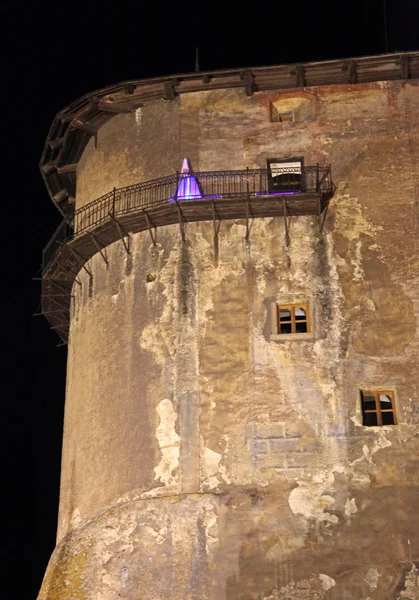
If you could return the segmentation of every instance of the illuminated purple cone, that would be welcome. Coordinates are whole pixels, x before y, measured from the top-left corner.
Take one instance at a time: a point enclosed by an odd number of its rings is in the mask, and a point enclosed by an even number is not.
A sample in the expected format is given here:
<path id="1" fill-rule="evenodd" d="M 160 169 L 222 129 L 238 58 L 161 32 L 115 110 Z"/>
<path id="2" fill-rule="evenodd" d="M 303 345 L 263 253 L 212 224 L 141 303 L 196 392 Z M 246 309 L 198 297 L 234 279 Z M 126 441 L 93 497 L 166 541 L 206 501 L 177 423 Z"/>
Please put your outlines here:
<path id="1" fill-rule="evenodd" d="M 182 168 L 179 181 L 177 187 L 176 193 L 173 199 L 180 200 L 184 200 L 202 198 L 202 194 L 199 188 L 199 184 L 194 176 L 190 174 L 190 169 L 187 157 L 183 161 Z"/>

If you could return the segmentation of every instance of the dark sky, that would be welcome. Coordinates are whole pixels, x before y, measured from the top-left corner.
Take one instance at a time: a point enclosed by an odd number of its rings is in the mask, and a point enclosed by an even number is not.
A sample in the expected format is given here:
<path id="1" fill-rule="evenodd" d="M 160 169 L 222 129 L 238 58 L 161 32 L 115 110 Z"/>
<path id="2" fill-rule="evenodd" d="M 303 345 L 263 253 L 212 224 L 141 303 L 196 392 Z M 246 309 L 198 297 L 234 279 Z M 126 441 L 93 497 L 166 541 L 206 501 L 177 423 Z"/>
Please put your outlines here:
<path id="1" fill-rule="evenodd" d="M 2 581 L 1 592 L 3 598 L 35 600 L 55 539 L 65 381 L 66 347 L 57 348 L 58 339 L 43 317 L 32 317 L 39 305 L 40 283 L 32 280 L 39 272 L 42 249 L 61 219 L 51 203 L 38 170 L 39 159 L 49 127 L 56 112 L 86 92 L 127 79 L 193 71 L 195 61 L 195 47 L 199 46 L 201 70 L 234 67 L 255 66 L 383 53 L 386 49 L 382 0 L 341 0 L 331 9 L 326 2 L 310 3 L 310 9 L 301 2 L 195 2 L 134 2 L 89 2 L 7 2 L 0 2 L 0 65 L 2 81 L 1 225 L 1 317 L 2 323 L 0 373 L 2 410 L 1 447 L 3 459 L 2 488 L 3 502 L 1 548 Z M 386 0 L 388 50 L 419 50 L 419 2 L 415 0 Z"/>

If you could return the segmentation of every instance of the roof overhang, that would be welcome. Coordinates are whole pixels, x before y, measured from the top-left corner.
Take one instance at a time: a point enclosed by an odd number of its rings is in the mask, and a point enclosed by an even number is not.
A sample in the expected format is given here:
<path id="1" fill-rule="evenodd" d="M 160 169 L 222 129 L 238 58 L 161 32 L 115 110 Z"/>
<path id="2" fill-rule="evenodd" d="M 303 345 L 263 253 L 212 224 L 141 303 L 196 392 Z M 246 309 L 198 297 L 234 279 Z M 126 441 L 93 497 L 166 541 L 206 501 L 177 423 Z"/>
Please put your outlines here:
<path id="1" fill-rule="evenodd" d="M 122 82 L 87 94 L 58 113 L 53 121 L 46 140 L 40 163 L 40 168 L 51 199 L 64 217 L 71 218 L 74 208 L 76 189 L 76 166 L 88 142 L 108 120 L 117 114 L 130 112 L 157 100 L 163 99 L 169 101 L 184 93 L 232 88 L 241 88 L 248 97 L 257 91 L 286 90 L 326 85 L 366 83 L 380 81 L 413 79 L 419 77 L 419 51 L 414 52 L 396 53 L 347 59 L 242 69 L 210 71 Z"/>

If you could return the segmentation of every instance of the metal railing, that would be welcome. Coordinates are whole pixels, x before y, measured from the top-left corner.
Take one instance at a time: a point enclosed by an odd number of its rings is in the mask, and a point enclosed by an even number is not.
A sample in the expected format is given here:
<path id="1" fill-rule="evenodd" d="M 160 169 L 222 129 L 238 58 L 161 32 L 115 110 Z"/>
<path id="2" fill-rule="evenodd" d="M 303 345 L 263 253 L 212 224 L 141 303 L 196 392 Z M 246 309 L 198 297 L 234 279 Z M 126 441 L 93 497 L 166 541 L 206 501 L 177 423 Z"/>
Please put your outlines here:
<path id="1" fill-rule="evenodd" d="M 259 196 L 310 193 L 315 193 L 331 196 L 333 192 L 330 165 L 302 166 L 300 174 L 285 164 L 278 169 L 252 169 L 179 173 L 113 190 L 74 212 L 74 236 L 76 237 L 108 220 L 113 217 L 181 200 L 218 199 L 240 197 L 254 198 Z M 70 227 L 64 222 L 56 231 L 43 253 L 43 261 L 44 269 L 54 257 L 60 246 L 71 237 Z M 189 189 L 188 194 L 183 196 L 187 180 L 196 182 Z"/>
<path id="2" fill-rule="evenodd" d="M 73 227 L 64 219 L 55 231 L 50 240 L 44 249 L 42 255 L 42 270 L 45 271 L 46 267 L 50 264 L 60 249 L 65 243 L 73 238 Z"/>
<path id="3" fill-rule="evenodd" d="M 179 173 L 169 176 L 113 190 L 98 199 L 79 209 L 75 213 L 74 227 L 76 236 L 108 219 L 110 215 L 115 216 L 142 209 L 152 208 L 157 205 L 184 199 L 176 196 L 179 185 L 183 179 L 194 177 L 199 187 L 199 193 L 195 195 L 189 195 L 187 199 L 214 198 L 229 198 L 247 195 L 254 197 L 260 195 L 313 192 L 328 194 L 332 194 L 331 166 L 304 166 L 298 176 L 292 168 L 281 167 L 280 174 L 276 175 L 271 169 L 250 169 L 231 171 L 218 171 Z"/>

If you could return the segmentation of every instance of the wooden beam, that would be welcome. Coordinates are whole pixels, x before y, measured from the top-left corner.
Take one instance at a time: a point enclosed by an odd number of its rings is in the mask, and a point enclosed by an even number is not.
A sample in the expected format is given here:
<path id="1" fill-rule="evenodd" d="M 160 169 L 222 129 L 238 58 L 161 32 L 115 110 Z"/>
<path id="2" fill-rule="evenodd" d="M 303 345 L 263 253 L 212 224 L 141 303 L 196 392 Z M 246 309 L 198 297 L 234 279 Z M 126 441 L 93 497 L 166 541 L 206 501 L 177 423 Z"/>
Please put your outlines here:
<path id="1" fill-rule="evenodd" d="M 126 84 L 124 87 L 124 91 L 125 93 L 130 95 L 134 93 L 136 89 L 136 86 L 133 84 Z"/>
<path id="2" fill-rule="evenodd" d="M 64 311 L 68 311 L 69 309 L 69 305 L 64 303 L 63 305 L 62 301 L 57 300 L 53 297 L 51 296 L 50 298 L 48 295 L 48 299 L 55 303 Z M 69 295 L 70 297 L 70 294 Z"/>
<path id="3" fill-rule="evenodd" d="M 110 218 L 114 221 L 117 227 L 121 241 L 122 241 L 127 255 L 131 254 L 130 253 L 130 239 L 128 234 L 123 228 L 115 217 L 111 214 L 109 214 Z M 127 237 L 128 241 L 128 245 L 125 241 L 125 237 Z"/>
<path id="4" fill-rule="evenodd" d="M 52 161 L 41 166 L 41 168 L 42 172 L 46 175 L 57 169 L 57 160 L 53 161 Z"/>
<path id="5" fill-rule="evenodd" d="M 212 213 L 213 221 L 214 233 L 214 237 L 218 237 L 219 232 L 221 224 L 221 220 L 218 214 L 216 208 L 215 203 L 216 202 L 212 201 Z M 216 218 L 217 218 L 217 216 L 219 221 L 217 225 Z"/>
<path id="6" fill-rule="evenodd" d="M 324 211 L 323 212 L 323 216 L 322 220 L 320 224 L 320 234 L 323 230 L 326 219 L 328 208 L 329 204 L 327 204 Z"/>
<path id="7" fill-rule="evenodd" d="M 101 99 L 99 102 L 99 109 L 104 112 L 107 112 L 117 114 L 121 114 L 130 113 L 135 108 L 132 106 L 127 104 L 123 104 L 116 102 L 111 102 Z"/>
<path id="8" fill-rule="evenodd" d="M 51 326 L 50 329 L 55 330 L 60 330 L 67 334 L 68 330 L 69 324 L 68 322 L 63 325 Z"/>
<path id="9" fill-rule="evenodd" d="M 305 85 L 305 70 L 304 66 L 300 65 L 298 65 L 297 64 L 295 74 L 296 72 L 296 87 L 304 87 Z"/>
<path id="10" fill-rule="evenodd" d="M 400 56 L 400 75 L 402 80 L 410 79 L 409 78 L 409 56 L 404 54 Z"/>
<path id="11" fill-rule="evenodd" d="M 48 144 L 52 150 L 62 147 L 64 141 L 64 137 L 60 137 L 60 138 L 53 139 L 48 141 Z"/>
<path id="12" fill-rule="evenodd" d="M 63 293 L 61 294 L 42 294 L 41 297 L 42 299 L 45 298 L 65 297 L 66 298 L 70 297 L 74 297 L 74 295 L 69 293 L 65 294 Z"/>
<path id="13" fill-rule="evenodd" d="M 70 252 L 75 258 L 80 267 L 84 269 L 89 276 L 92 277 L 92 274 L 86 265 L 86 264 L 91 257 L 92 255 L 87 258 L 85 257 L 79 252 L 69 245 L 60 242 L 56 242 L 58 243 L 63 247 L 67 247 Z"/>
<path id="14" fill-rule="evenodd" d="M 165 100 L 174 100 L 176 97 L 175 83 L 174 81 L 170 81 L 168 82 L 164 82 L 164 88 Z"/>
<path id="15" fill-rule="evenodd" d="M 178 212 L 179 223 L 182 240 L 184 243 L 185 241 L 185 233 L 184 226 L 185 220 L 181 209 L 179 204 L 177 200 L 176 199 L 176 204 Z"/>
<path id="16" fill-rule="evenodd" d="M 33 314 L 34 317 L 37 316 L 51 315 L 55 315 L 65 312 L 63 313 L 67 313 L 68 312 L 68 308 L 64 308 L 60 309 L 44 311 L 36 313 Z"/>
<path id="17" fill-rule="evenodd" d="M 92 239 L 96 247 L 105 263 L 107 267 L 109 266 L 109 262 L 104 252 L 105 247 L 99 239 L 92 232 L 88 232 Z"/>
<path id="18" fill-rule="evenodd" d="M 246 70 L 244 76 L 244 83 L 246 96 L 252 96 L 254 92 L 255 92 L 257 88 L 256 86 L 254 74 L 250 70 Z"/>
<path id="19" fill-rule="evenodd" d="M 289 245 L 289 231 L 287 217 L 287 209 L 285 197 L 282 197 L 283 206 L 284 218 L 285 232 L 286 242 L 287 248 Z"/>
<path id="20" fill-rule="evenodd" d="M 74 119 L 71 123 L 71 125 L 75 128 L 84 132 L 92 136 L 96 136 L 96 135 L 98 131 L 98 127 L 88 123 L 84 122 L 79 119 Z"/>
<path id="21" fill-rule="evenodd" d="M 352 60 L 351 59 L 348 63 L 347 76 L 347 80 L 349 84 L 353 84 L 357 83 L 357 77 L 358 79 L 357 71 L 357 67 L 356 63 Z"/>
<path id="22" fill-rule="evenodd" d="M 246 204 L 246 231 L 245 240 L 247 241 L 249 240 L 250 230 L 249 224 L 250 208 L 250 201 L 248 197 Z"/>
<path id="23" fill-rule="evenodd" d="M 74 117 L 74 113 L 62 113 L 64 114 L 60 114 L 59 117 L 62 123 L 67 123 L 73 120 Z"/>
<path id="24" fill-rule="evenodd" d="M 156 245 L 156 227 L 149 217 L 149 216 L 145 210 L 144 211 L 147 225 L 151 239 L 154 246 Z M 154 229 L 154 233 L 153 235 L 152 226 Z"/>
<path id="25" fill-rule="evenodd" d="M 69 195 L 66 189 L 63 189 L 53 196 L 53 200 L 57 203 L 60 203 L 67 199 Z"/>
<path id="26" fill-rule="evenodd" d="M 92 95 L 88 97 L 88 101 L 91 105 L 96 106 L 98 105 L 100 101 L 100 97 L 95 95 Z"/>
<path id="27" fill-rule="evenodd" d="M 69 164 L 58 166 L 57 169 L 58 174 L 72 173 L 77 171 L 77 163 L 72 163 L 74 164 Z"/>

